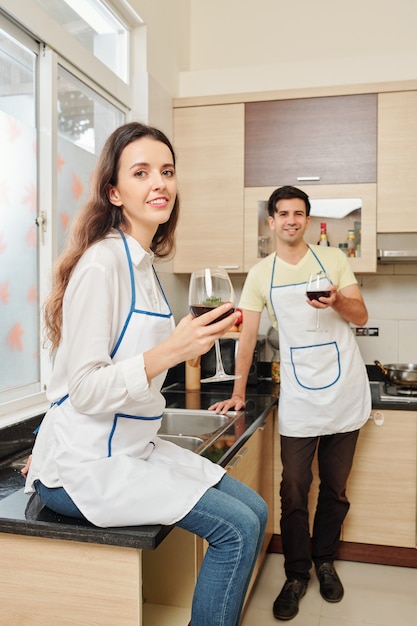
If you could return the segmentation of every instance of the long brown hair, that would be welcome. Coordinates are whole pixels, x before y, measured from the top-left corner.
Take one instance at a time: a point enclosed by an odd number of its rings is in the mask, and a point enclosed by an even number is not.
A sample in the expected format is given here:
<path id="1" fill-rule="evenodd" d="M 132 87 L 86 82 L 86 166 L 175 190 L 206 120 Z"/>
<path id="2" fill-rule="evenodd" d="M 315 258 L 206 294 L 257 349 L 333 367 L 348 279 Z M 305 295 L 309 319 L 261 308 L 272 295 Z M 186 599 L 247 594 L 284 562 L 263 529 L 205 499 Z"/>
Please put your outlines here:
<path id="1" fill-rule="evenodd" d="M 108 200 L 108 185 L 117 186 L 120 157 L 125 147 L 135 140 L 148 137 L 165 144 L 171 152 L 175 166 L 175 153 L 169 140 L 163 132 L 156 128 L 136 122 L 130 122 L 118 128 L 108 137 L 100 156 L 93 177 L 89 197 L 86 203 L 75 216 L 67 245 L 54 266 L 52 289 L 45 303 L 44 309 L 46 338 L 50 342 L 52 351 L 57 348 L 61 340 L 62 324 L 62 305 L 64 294 L 74 267 L 87 249 L 96 242 L 104 238 L 114 228 L 121 227 L 125 232 L 129 232 L 129 224 L 120 208 L 115 206 Z M 151 244 L 151 249 L 157 258 L 167 257 L 174 249 L 174 235 L 179 213 L 179 199 L 177 195 L 169 220 L 165 223 L 159 225 Z"/>

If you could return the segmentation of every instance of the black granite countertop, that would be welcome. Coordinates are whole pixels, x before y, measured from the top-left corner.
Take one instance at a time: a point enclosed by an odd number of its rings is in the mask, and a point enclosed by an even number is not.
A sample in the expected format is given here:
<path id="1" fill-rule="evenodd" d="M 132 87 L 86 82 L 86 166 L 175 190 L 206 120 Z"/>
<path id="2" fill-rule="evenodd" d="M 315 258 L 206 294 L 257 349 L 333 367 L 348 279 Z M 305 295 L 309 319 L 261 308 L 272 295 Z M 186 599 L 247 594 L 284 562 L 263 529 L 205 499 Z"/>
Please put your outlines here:
<path id="1" fill-rule="evenodd" d="M 43 416 L 39 416 L 0 430 L 0 532 L 102 544 L 106 544 L 141 549 L 155 549 L 169 532 L 171 528 L 162 525 L 115 528 L 99 528 L 85 521 L 58 515 L 43 506 L 36 494 L 29 496 L 23 493 L 25 478 L 21 475 L 22 460 L 29 454 L 35 438 L 33 431 L 41 422 Z M 248 387 L 246 408 L 238 422 L 222 435 L 222 441 L 202 454 L 224 466 L 262 422 L 277 400 L 278 387 L 268 380 L 260 382 L 256 387 Z M 201 392 L 185 392 L 184 385 L 180 382 L 168 386 L 164 391 L 168 408 L 197 408 L 206 409 L 215 402 L 230 397 L 232 387 L 223 383 L 219 384 L 202 385 Z"/>
<path id="2" fill-rule="evenodd" d="M 27 496 L 23 491 L 25 481 L 21 474 L 22 460 L 26 458 L 31 450 L 35 436 L 33 432 L 43 419 L 41 415 L 0 430 L 0 532 L 102 544 L 115 545 L 140 549 L 155 549 L 169 532 L 171 527 L 161 526 L 146 526 L 102 529 L 83 521 L 58 515 L 42 506 L 37 495 Z M 261 423 L 277 401 L 279 387 L 266 378 L 254 386 L 247 386 L 246 408 L 237 422 L 232 425 L 213 446 L 205 450 L 203 454 L 215 462 L 225 466 Z M 215 402 L 230 397 L 233 386 L 225 383 L 202 384 L 200 391 L 186 392 L 183 381 L 177 382 L 168 380 L 164 392 L 168 408 L 185 408 L 206 409 Z M 379 383 L 382 379 L 379 368 L 367 366 L 372 395 L 373 409 L 417 410 L 417 403 L 413 400 L 407 403 L 381 401 L 379 397 Z"/>

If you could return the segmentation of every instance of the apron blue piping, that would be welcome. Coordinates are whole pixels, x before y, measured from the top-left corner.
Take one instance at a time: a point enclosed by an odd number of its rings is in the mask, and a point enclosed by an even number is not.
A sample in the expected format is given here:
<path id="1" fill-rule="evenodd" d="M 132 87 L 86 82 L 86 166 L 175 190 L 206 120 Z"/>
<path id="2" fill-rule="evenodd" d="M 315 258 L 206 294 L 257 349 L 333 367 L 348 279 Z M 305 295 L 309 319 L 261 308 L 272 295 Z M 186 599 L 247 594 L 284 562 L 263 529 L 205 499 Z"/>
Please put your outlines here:
<path id="1" fill-rule="evenodd" d="M 143 314 L 147 315 L 151 317 L 155 317 L 170 318 L 172 315 L 172 313 L 166 314 L 154 312 L 151 312 L 139 309 L 134 308 L 131 313 L 136 313 Z"/>
<path id="2" fill-rule="evenodd" d="M 69 398 L 69 394 L 67 394 L 60 399 L 60 400 L 53 402 L 50 404 L 50 408 L 52 408 L 54 406 L 60 406 L 65 400 Z"/>
<path id="3" fill-rule="evenodd" d="M 276 286 L 273 284 L 274 280 L 275 268 L 277 256 L 275 253 L 273 262 L 271 278 L 270 287 L 270 299 L 275 316 L 277 321 L 277 317 L 275 309 L 272 298 L 272 290 L 277 289 L 300 285 L 306 283 L 306 281 L 291 284 L 279 285 Z M 326 271 L 324 267 L 316 253 L 312 249 L 309 245 L 308 247 L 309 249 L 319 265 L 319 266 L 324 273 Z M 332 285 L 334 282 L 329 278 Z"/>
<path id="4" fill-rule="evenodd" d="M 112 359 L 117 351 L 122 341 L 133 313 L 137 313 L 157 317 L 166 318 L 170 318 L 172 314 L 168 301 L 154 267 L 152 266 L 153 271 L 165 302 L 169 310 L 169 314 L 156 313 L 151 311 L 147 311 L 135 308 L 136 297 L 136 293 L 134 281 L 133 266 L 126 238 L 122 230 L 118 228 L 117 229 L 121 236 L 124 246 L 128 262 L 131 287 L 131 303 L 129 312 L 120 335 L 110 355 Z"/>
<path id="5" fill-rule="evenodd" d="M 294 363 L 292 359 L 292 353 L 294 348 L 290 348 L 292 365 L 294 377 L 298 384 L 304 388 L 313 391 L 320 391 L 321 389 L 325 389 L 334 385 L 339 379 L 341 375 L 340 360 L 340 353 L 336 342 L 329 342 L 335 344 L 337 353 L 338 365 L 338 376 L 333 382 L 328 385 L 318 388 L 308 387 L 302 384 L 296 374 Z M 304 284 L 307 281 L 297 283 L 274 286 L 274 278 L 277 255 L 275 253 L 274 257 L 270 285 L 270 299 L 276 320 L 278 324 L 278 320 L 274 305 L 274 302 L 272 298 L 272 290 L 275 289 L 285 288 Z M 316 260 L 319 266 L 324 273 L 326 271 L 322 263 L 317 255 L 309 245 L 308 248 Z M 331 285 L 333 283 L 330 278 Z M 318 346 L 323 344 L 317 344 Z"/>
<path id="6" fill-rule="evenodd" d="M 323 272 L 327 272 L 326 271 L 324 267 L 316 253 L 314 252 L 310 246 L 309 247 L 308 245 L 309 249 L 317 261 L 319 265 Z M 329 276 L 330 283 L 333 284 L 333 283 Z"/>
<path id="7" fill-rule="evenodd" d="M 60 406 L 63 402 L 69 398 L 69 394 L 67 394 L 60 399 L 61 400 L 55 401 L 50 403 L 50 407 L 48 408 L 51 408 L 55 406 Z M 40 429 L 41 425 L 41 423 L 33 432 L 33 434 L 37 435 Z"/>
<path id="8" fill-rule="evenodd" d="M 298 384 L 302 387 L 311 391 L 319 391 L 333 386 L 339 380 L 341 375 L 340 356 L 340 352 L 336 341 L 332 341 L 324 344 L 315 344 L 303 347 L 302 346 L 295 348 L 290 346 L 292 368 L 294 376 Z M 338 368 L 338 374 L 336 378 L 330 383 L 321 387 L 311 387 L 306 385 L 302 383 L 297 375 L 295 366 L 293 358 L 293 354 L 295 350 L 325 346 L 329 346 L 334 345 L 336 349 Z"/>
<path id="9" fill-rule="evenodd" d="M 108 443 L 108 457 L 112 457 L 112 449 L 111 451 L 113 437 L 116 430 L 118 419 L 121 418 L 136 420 L 149 421 L 162 420 L 163 414 L 159 415 L 160 416 L 153 417 L 135 416 L 127 414 L 120 413 L 116 413 L 113 420 L 113 425 L 109 436 Z M 149 442 L 152 443 L 154 442 Z"/>
<path id="10" fill-rule="evenodd" d="M 110 355 L 111 358 L 113 358 L 118 349 L 127 329 L 129 323 L 133 313 L 136 313 L 165 318 L 169 318 L 173 315 L 161 284 L 154 267 L 152 266 L 153 271 L 165 302 L 169 310 L 169 314 L 163 314 L 140 310 L 141 309 L 135 309 L 136 292 L 135 288 L 133 270 L 133 266 L 130 253 L 125 235 L 121 229 L 117 228 L 123 242 L 128 262 L 131 287 L 131 303 L 129 312 L 120 335 Z M 60 406 L 65 400 L 69 398 L 69 394 L 67 394 L 59 400 L 51 403 L 50 408 L 56 405 Z"/>

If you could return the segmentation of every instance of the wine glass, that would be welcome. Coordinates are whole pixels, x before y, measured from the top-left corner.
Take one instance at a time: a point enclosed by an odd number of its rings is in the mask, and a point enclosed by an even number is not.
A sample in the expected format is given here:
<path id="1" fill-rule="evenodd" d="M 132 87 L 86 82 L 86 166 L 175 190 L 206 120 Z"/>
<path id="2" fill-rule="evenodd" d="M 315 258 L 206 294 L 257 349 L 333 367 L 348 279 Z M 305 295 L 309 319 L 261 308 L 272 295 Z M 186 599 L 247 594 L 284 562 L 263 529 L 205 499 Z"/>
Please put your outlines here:
<path id="1" fill-rule="evenodd" d="M 192 273 L 190 281 L 189 292 L 189 306 L 191 313 L 195 316 L 202 315 L 226 302 L 231 302 L 234 306 L 235 300 L 234 290 L 227 271 L 221 268 L 206 268 Z M 215 375 L 201 380 L 202 383 L 229 381 L 242 377 L 235 375 L 227 374 L 224 370 L 221 353 L 219 340 L 215 340 L 216 367 Z M 211 323 L 221 320 L 234 312 L 234 307 L 218 318 Z"/>
<path id="2" fill-rule="evenodd" d="M 325 271 L 322 270 L 318 272 L 312 272 L 309 277 L 306 289 L 306 295 L 310 301 L 317 300 L 318 302 L 320 297 L 330 297 L 331 291 L 330 289 L 331 281 Z M 326 329 L 321 328 L 320 323 L 320 310 L 316 308 L 316 324 L 314 328 L 306 329 L 310 332 L 327 332 Z"/>

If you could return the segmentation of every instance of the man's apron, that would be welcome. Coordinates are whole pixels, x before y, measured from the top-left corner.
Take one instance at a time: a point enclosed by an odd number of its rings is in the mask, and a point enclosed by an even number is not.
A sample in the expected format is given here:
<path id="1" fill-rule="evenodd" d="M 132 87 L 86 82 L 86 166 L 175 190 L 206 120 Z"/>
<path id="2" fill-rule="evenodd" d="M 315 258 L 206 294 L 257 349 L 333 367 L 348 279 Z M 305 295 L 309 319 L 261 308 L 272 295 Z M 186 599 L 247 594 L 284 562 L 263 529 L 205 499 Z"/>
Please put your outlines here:
<path id="1" fill-rule="evenodd" d="M 320 326 L 327 332 L 309 332 L 315 327 L 316 311 L 306 303 L 306 285 L 308 276 L 299 284 L 277 285 L 275 278 L 275 256 L 271 279 L 271 299 L 279 329 L 281 381 L 279 403 L 279 431 L 284 436 L 307 437 L 354 431 L 361 427 L 368 419 L 371 408 L 371 400 L 369 382 L 363 362 L 349 323 L 345 321 L 330 307 L 320 310 Z M 306 254 L 313 254 L 317 262 L 318 271 L 325 270 L 316 254 L 310 249 Z"/>
<path id="2" fill-rule="evenodd" d="M 43 441 L 43 446 L 52 446 L 62 485 L 86 518 L 99 527 L 174 523 L 187 514 L 208 488 L 218 482 L 224 474 L 225 470 L 200 456 L 157 437 L 166 401 L 160 392 L 166 372 L 151 380 L 148 398 L 140 403 L 141 412 L 89 415 L 81 414 L 73 408 L 69 397 L 64 398 L 53 406 L 46 415 L 38 438 L 45 429 L 50 442 Z M 137 302 L 133 267 L 127 242 L 122 234 L 130 271 L 132 295 L 131 307 L 122 331 L 111 356 L 114 363 L 138 355 L 163 341 L 171 334 L 174 324 L 171 311 L 158 280 L 158 288 L 161 314 L 146 309 L 143 302 Z"/>

